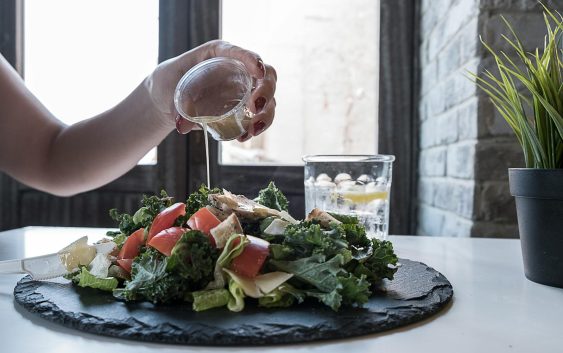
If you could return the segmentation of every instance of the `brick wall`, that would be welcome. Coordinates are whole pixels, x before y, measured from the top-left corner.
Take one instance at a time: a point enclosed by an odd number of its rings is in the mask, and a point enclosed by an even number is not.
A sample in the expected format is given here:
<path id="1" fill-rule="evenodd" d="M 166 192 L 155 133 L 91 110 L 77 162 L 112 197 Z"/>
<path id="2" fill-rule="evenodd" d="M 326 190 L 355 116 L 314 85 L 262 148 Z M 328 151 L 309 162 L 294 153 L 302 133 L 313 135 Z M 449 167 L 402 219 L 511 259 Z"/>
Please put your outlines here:
<path id="1" fill-rule="evenodd" d="M 508 190 L 507 168 L 524 166 L 521 150 L 508 126 L 494 109 L 488 99 L 467 76 L 466 71 L 475 72 L 494 68 L 492 60 L 479 41 L 479 36 L 497 50 L 511 51 L 500 37 L 507 31 L 501 20 L 501 15 L 505 16 L 519 34 L 527 50 L 543 44 L 545 31 L 540 4 L 531 0 L 422 0 L 421 12 L 420 51 L 421 75 L 420 100 L 419 106 L 420 128 L 418 234 L 444 236 L 481 236 L 514 237 L 518 234 L 513 199 Z M 548 6 L 561 9 L 563 0 L 548 2 Z"/>

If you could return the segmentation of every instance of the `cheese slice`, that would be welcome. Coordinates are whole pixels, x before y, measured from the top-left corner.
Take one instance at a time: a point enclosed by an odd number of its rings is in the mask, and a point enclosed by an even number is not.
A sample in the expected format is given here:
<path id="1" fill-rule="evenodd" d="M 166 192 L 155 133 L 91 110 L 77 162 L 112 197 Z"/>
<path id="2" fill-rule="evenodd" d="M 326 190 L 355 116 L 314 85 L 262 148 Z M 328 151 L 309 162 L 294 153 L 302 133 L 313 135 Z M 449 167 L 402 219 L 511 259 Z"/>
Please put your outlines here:
<path id="1" fill-rule="evenodd" d="M 106 242 L 98 243 L 93 245 L 97 252 L 96 255 L 92 261 L 89 266 L 89 272 L 93 275 L 100 278 L 108 278 L 108 272 L 110 265 L 111 267 L 111 262 L 109 254 L 113 252 L 117 245 L 112 241 L 108 241 Z"/>
<path id="2" fill-rule="evenodd" d="M 89 272 L 93 275 L 99 278 L 108 278 L 108 270 L 111 265 L 111 261 L 107 254 L 98 253 L 94 258 L 90 264 L 89 268 Z"/>
<path id="3" fill-rule="evenodd" d="M 285 230 L 290 223 L 287 221 L 281 219 L 275 218 L 268 226 L 264 231 L 264 234 L 275 235 L 283 235 Z"/>
<path id="4" fill-rule="evenodd" d="M 287 221 L 292 224 L 298 224 L 299 222 L 294 218 L 286 211 L 281 211 L 279 214 L 281 218 Z"/>
<path id="5" fill-rule="evenodd" d="M 253 298 L 259 298 L 269 293 L 291 278 L 294 275 L 279 271 L 263 274 L 258 276 L 253 279 L 239 275 L 228 269 L 223 269 L 241 287 L 246 295 Z"/>
<path id="6" fill-rule="evenodd" d="M 253 298 L 259 298 L 264 295 L 262 295 L 254 280 L 250 278 L 239 275 L 228 269 L 223 268 L 223 272 L 224 270 L 236 283 L 240 285 L 246 295 Z"/>
<path id="7" fill-rule="evenodd" d="M 272 272 L 260 275 L 255 278 L 256 285 L 263 294 L 267 294 L 269 293 L 294 276 L 292 274 L 279 271 L 275 271 L 277 272 Z"/>
<path id="8" fill-rule="evenodd" d="M 61 255 L 61 261 L 70 273 L 80 266 L 85 266 L 90 264 L 96 255 L 96 248 L 88 245 L 88 237 L 84 236 L 71 244 L 60 251 Z"/>

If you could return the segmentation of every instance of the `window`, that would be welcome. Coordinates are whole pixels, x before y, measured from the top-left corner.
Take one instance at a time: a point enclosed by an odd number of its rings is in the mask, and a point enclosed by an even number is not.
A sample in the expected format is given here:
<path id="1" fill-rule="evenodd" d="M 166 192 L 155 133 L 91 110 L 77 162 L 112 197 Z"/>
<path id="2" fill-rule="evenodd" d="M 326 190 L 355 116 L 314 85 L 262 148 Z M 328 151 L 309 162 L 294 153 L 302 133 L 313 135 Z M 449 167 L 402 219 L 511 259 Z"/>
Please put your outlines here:
<path id="1" fill-rule="evenodd" d="M 25 0 L 24 11 L 24 76 L 27 85 L 49 110 L 66 124 L 72 124 L 100 113 L 112 107 L 128 95 L 156 66 L 158 58 L 158 0 L 124 0 L 116 1 L 108 0 L 86 1 L 64 0 L 49 1 L 37 0 Z M 138 164 L 156 164 L 156 149 L 152 149 Z"/>
<path id="2" fill-rule="evenodd" d="M 259 53 L 265 61 L 276 68 L 278 75 L 276 119 L 273 126 L 263 134 L 242 144 L 236 141 L 221 143 L 220 160 L 225 164 L 257 164 L 300 165 L 303 154 L 372 154 L 376 152 L 377 133 L 379 46 L 379 4 L 370 0 L 312 0 L 308 1 L 294 0 L 222 0 L 222 38 L 233 43 Z"/>

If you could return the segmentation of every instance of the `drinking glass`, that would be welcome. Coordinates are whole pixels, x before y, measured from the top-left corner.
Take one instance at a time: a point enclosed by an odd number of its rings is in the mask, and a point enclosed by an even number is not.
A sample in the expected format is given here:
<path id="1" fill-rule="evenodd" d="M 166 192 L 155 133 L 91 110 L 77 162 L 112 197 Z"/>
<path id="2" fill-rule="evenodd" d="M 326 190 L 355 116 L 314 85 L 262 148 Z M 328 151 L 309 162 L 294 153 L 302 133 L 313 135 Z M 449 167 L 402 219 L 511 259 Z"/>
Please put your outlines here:
<path id="1" fill-rule="evenodd" d="M 235 59 L 221 57 L 217 57 L 202 62 L 190 69 L 178 82 L 174 96 L 174 103 L 177 111 L 183 118 L 196 123 L 207 129 L 215 140 L 224 141 L 236 139 L 247 131 L 253 115 L 247 106 L 251 93 L 253 80 L 243 63 Z"/>
<path id="2" fill-rule="evenodd" d="M 307 214 L 314 208 L 335 213 L 354 216 L 365 226 L 368 237 L 386 240 L 388 233 L 390 192 L 392 177 L 392 164 L 395 158 L 391 155 L 310 155 L 302 157 L 305 163 L 305 206 Z"/>

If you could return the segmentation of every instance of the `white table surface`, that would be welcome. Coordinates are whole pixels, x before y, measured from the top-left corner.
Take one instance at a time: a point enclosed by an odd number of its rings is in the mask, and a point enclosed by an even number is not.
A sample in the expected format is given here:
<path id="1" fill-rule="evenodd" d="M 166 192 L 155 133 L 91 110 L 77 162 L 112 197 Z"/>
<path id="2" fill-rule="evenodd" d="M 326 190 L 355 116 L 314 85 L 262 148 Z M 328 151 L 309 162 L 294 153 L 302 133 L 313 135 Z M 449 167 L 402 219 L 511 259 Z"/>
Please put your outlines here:
<path id="1" fill-rule="evenodd" d="M 153 344 L 103 337 L 65 328 L 29 314 L 14 301 L 13 288 L 21 275 L 0 275 L 0 351 L 8 353 L 47 352 L 97 353 L 114 352 L 125 353 L 160 352 L 216 352 L 220 351 L 239 352 L 320 352 L 324 353 L 341 352 L 521 352 L 563 352 L 563 290 L 534 283 L 524 278 L 519 240 L 396 236 L 390 237 L 399 256 L 423 262 L 443 273 L 454 285 L 453 301 L 439 314 L 420 323 L 382 333 L 356 338 L 315 343 L 262 347 L 225 347 L 215 348 Z M 104 229 L 29 227 L 0 233 L 0 260 L 39 255 L 56 251 L 80 236 L 89 235 L 92 242 L 105 233 Z"/>

